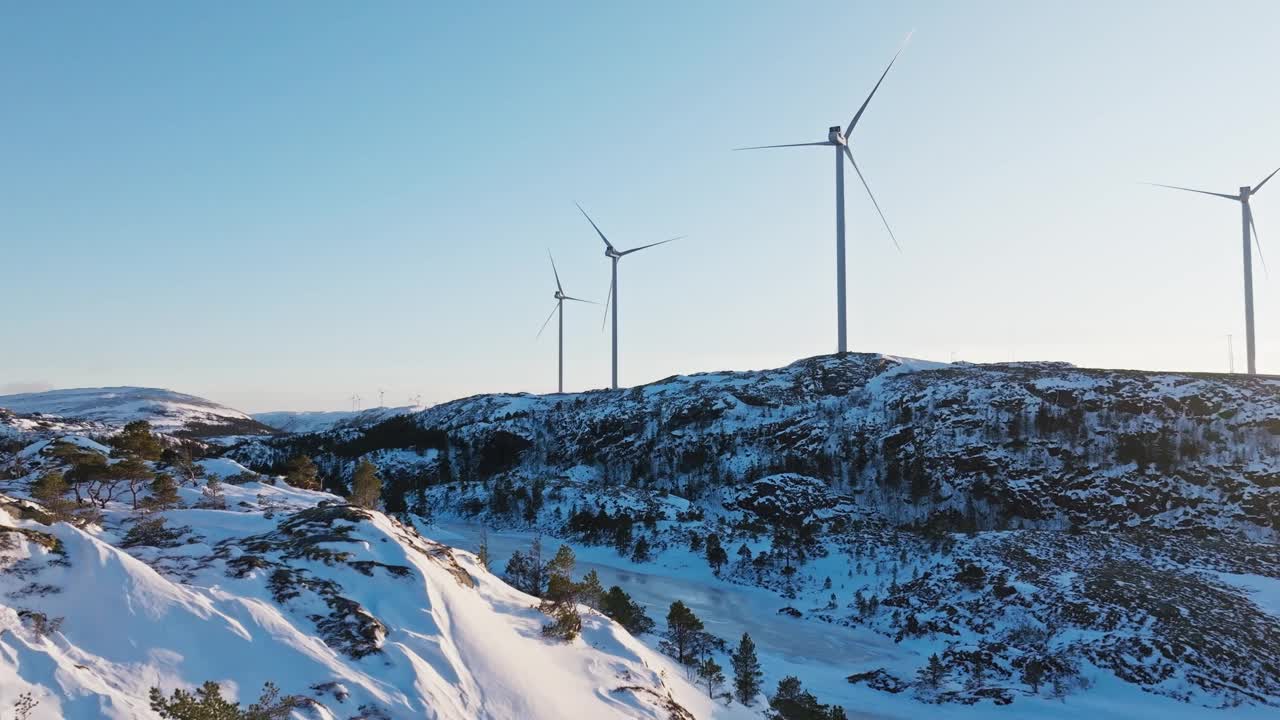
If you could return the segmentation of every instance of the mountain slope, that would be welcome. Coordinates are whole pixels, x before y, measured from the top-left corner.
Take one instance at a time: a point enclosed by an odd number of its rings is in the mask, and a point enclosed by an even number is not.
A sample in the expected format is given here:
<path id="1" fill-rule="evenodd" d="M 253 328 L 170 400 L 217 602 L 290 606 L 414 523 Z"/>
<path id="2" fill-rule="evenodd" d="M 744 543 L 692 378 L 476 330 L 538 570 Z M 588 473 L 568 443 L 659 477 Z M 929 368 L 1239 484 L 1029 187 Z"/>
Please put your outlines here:
<path id="1" fill-rule="evenodd" d="M 371 426 L 247 443 L 232 451 L 236 459 L 262 467 L 277 467 L 298 451 L 316 456 L 331 473 L 348 474 L 356 456 L 378 458 L 395 481 L 388 501 L 403 508 L 403 495 L 424 485 L 453 478 L 480 479 L 507 473 L 528 478 L 559 475 L 670 489 L 695 496 L 700 488 L 745 484 L 775 472 L 792 471 L 815 477 L 902 522 L 974 529 L 1150 526 L 1181 529 L 1213 529 L 1273 540 L 1280 539 L 1280 378 L 1079 369 L 1058 364 L 944 365 L 876 355 L 813 357 L 776 370 L 674 377 L 637 388 L 564 395 L 483 395 L 451 402 Z"/>
<path id="2" fill-rule="evenodd" d="M 306 717 L 329 718 L 654 718 L 710 717 L 711 704 L 664 660 L 606 618 L 584 608 L 582 636 L 568 645 L 542 638 L 537 599 L 515 591 L 478 566 L 474 556 L 440 545 L 382 514 L 335 503 L 335 497 L 256 481 L 222 487 L 227 510 L 192 507 L 211 497 L 203 483 L 181 488 L 185 508 L 149 515 L 168 521 L 162 529 L 141 532 L 136 518 L 116 503 L 106 507 L 102 531 L 86 532 L 65 523 L 43 524 L 34 508 L 4 497 L 10 517 L 0 523 L 0 591 L 7 598 L 0 611 L 0 707 L 10 707 L 24 691 L 40 702 L 31 718 L 151 718 L 146 689 L 189 687 L 212 678 L 247 701 L 266 680 L 312 700 Z M 207 473 L 236 475 L 244 470 L 226 461 L 206 461 Z"/>
<path id="3" fill-rule="evenodd" d="M 314 433 L 373 424 L 394 416 L 413 412 L 418 409 L 410 405 L 393 408 L 374 408 L 358 411 L 275 411 L 253 414 L 252 418 L 270 427 L 286 433 L 299 434 Z"/>

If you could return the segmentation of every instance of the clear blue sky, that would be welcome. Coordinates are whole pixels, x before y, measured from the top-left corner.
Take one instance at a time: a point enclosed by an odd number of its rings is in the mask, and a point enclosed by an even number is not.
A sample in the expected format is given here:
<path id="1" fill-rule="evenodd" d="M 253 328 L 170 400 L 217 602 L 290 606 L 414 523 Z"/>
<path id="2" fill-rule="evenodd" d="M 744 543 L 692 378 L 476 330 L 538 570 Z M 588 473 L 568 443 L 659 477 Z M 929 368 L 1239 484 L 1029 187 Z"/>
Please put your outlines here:
<path id="1" fill-rule="evenodd" d="M 1231 192 L 1280 166 L 1280 96 L 1275 91 L 1280 2 L 1103 2 L 831 3 L 711 2 L 455 4 L 437 3 L 7 3 L 0 11 L 0 229 L 4 306 L 0 321 L 0 386 L 139 384 L 197 393 L 247 410 L 343 408 L 356 391 L 372 404 L 382 386 L 391 405 L 420 392 L 429 402 L 485 391 L 554 390 L 555 334 L 533 337 L 554 302 L 546 249 L 555 252 L 568 292 L 603 301 L 609 271 L 599 243 L 572 204 L 581 201 L 620 247 L 687 233 L 687 239 L 629 257 L 622 263 L 622 381 L 629 385 L 689 371 L 774 366 L 834 350 L 833 160 L 825 149 L 730 153 L 735 146 L 822 140 L 828 126 L 847 122 L 908 30 L 916 33 L 855 133 L 855 152 L 905 250 L 896 252 L 859 187 L 849 186 L 850 348 L 943 360 L 1056 359 L 1089 366 L 1226 370 L 1228 332 L 1244 365 L 1239 208 L 1226 201 L 1146 187 L 1144 179 Z M 1257 195 L 1254 212 L 1276 276 L 1256 275 L 1260 369 L 1280 373 L 1280 184 Z M 573 306 L 566 322 L 567 384 L 574 390 L 608 384 L 608 346 L 598 307 Z"/>

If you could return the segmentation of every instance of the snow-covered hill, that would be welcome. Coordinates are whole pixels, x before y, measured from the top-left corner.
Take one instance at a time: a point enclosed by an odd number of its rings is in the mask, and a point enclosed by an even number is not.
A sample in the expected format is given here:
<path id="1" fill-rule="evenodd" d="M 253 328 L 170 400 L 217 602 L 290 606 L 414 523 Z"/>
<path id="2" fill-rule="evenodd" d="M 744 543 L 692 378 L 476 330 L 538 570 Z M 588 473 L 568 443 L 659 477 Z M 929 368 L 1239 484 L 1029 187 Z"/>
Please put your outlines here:
<path id="1" fill-rule="evenodd" d="M 821 682 L 820 695 L 894 718 L 936 713 L 918 703 L 943 704 L 962 717 L 983 717 L 995 707 L 1019 706 L 1008 717 L 1045 716 L 1044 698 L 1060 692 L 1074 696 L 1063 717 L 1198 716 L 1207 708 L 1280 705 L 1280 622 L 1275 599 L 1280 580 L 1280 378 L 1082 369 L 1056 363 L 945 365 L 877 355 L 813 357 L 776 370 L 674 377 L 636 388 L 553 396 L 490 395 L 467 398 L 367 426 L 246 442 L 229 454 L 256 469 L 280 468 L 298 453 L 315 458 L 333 488 L 342 488 L 358 460 L 373 460 L 390 480 L 382 495 L 388 507 L 469 531 L 542 532 L 596 548 L 648 577 L 687 577 L 700 565 L 698 581 L 722 594 L 727 586 L 750 586 L 756 607 L 796 621 L 873 632 L 902 648 L 894 658 L 859 658 L 821 644 L 802 657 L 771 622 L 755 624 L 770 679 L 788 671 Z M 936 652 L 944 666 L 938 687 L 920 687 L 917 675 Z M 713 568 L 701 550 L 714 534 L 728 555 Z M 1027 665 L 1060 674 L 1050 686 L 1028 680 Z"/>
<path id="2" fill-rule="evenodd" d="M 138 515 L 121 502 L 108 502 L 99 524 L 82 528 L 51 520 L 37 507 L 17 499 L 40 470 L 60 464 L 49 444 L 25 454 L 33 473 L 6 483 L 0 506 L 0 646 L 0 708 L 11 709 L 24 693 L 38 702 L 31 719 L 157 718 L 147 703 L 148 688 L 189 688 L 211 679 L 244 702 L 254 700 L 265 681 L 307 702 L 290 717 L 329 720 L 352 718 L 438 718 L 442 720 L 604 718 L 711 718 L 712 704 L 664 659 L 605 617 L 583 607 L 582 636 L 568 644 L 542 637 L 538 600 L 512 589 L 481 567 L 470 553 L 455 551 L 382 514 L 345 505 L 335 496 L 291 488 L 273 478 L 252 476 L 229 460 L 202 461 L 203 475 L 236 480 L 215 491 L 204 478 L 185 483 L 179 492 L 181 508 Z"/>
<path id="3" fill-rule="evenodd" d="M 24 429 L 40 429 L 40 420 L 48 427 L 56 427 L 60 430 L 84 430 L 88 428 L 108 432 L 118 429 L 131 421 L 145 420 L 158 432 L 177 436 L 198 437 L 270 434 L 271 430 L 246 414 L 202 398 L 162 389 L 133 387 L 71 389 L 0 396 L 0 407 L 17 416 L 28 416 Z M 6 423 L 11 429 L 17 423 Z"/>
<path id="4" fill-rule="evenodd" d="M 253 413 L 252 418 L 263 424 L 286 433 L 301 434 L 324 432 L 337 429 L 353 428 L 377 423 L 394 416 L 414 412 L 421 409 L 413 406 L 390 408 L 380 407 L 357 411 L 275 411 L 260 413 Z"/>
<path id="5" fill-rule="evenodd" d="M 482 479 L 498 475 L 590 477 L 601 483 L 646 486 L 696 493 L 699 488 L 745 483 L 785 470 L 815 477 L 902 522 L 962 529 L 1117 527 L 1211 528 L 1273 540 L 1280 539 L 1280 377 L 1077 369 L 1063 364 L 944 365 L 878 355 L 853 354 L 810 358 L 777 370 L 680 376 L 629 389 L 561 395 L 480 395 L 368 426 L 246 443 L 232 453 L 245 464 L 278 468 L 292 453 L 307 452 L 333 472 L 348 472 L 357 457 L 378 452 L 396 481 L 387 499 L 397 508 L 414 488 L 446 479 Z"/>

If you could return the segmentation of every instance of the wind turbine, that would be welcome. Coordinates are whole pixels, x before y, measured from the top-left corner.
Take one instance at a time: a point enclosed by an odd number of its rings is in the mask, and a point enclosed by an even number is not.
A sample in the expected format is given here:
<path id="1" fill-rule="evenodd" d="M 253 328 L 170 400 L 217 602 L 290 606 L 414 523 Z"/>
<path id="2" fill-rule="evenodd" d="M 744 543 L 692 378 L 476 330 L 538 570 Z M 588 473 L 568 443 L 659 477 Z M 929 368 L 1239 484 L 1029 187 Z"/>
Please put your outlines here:
<path id="1" fill-rule="evenodd" d="M 829 127 L 827 141 L 738 148 L 734 150 L 748 150 L 816 146 L 833 147 L 835 151 L 836 171 L 836 250 L 838 353 L 847 353 L 845 222 L 844 161 L 847 157 L 871 199 L 895 246 L 901 253 L 901 248 L 856 162 L 848 144 L 850 136 L 884 79 L 910 38 L 909 33 L 902 47 L 898 50 L 864 102 L 843 131 L 839 125 Z"/>
<path id="2" fill-rule="evenodd" d="M 1247 373 L 1252 375 L 1257 373 L 1256 367 L 1255 328 L 1254 320 L 1251 233 L 1265 272 L 1266 267 L 1256 230 L 1249 201 L 1280 169 L 1279 167 L 1255 186 L 1241 186 L 1237 194 L 1220 193 L 1155 183 L 1146 183 L 1154 186 L 1186 191 L 1218 197 L 1239 202 L 1241 206 L 1242 220 L 1243 256 L 1246 334 Z"/>
<path id="3" fill-rule="evenodd" d="M 605 309 L 607 316 L 612 305 L 612 347 L 611 388 L 618 389 L 618 292 L 617 288 L 618 262 L 623 257 L 645 249 L 680 239 L 686 236 L 680 236 L 623 251 L 617 250 L 610 242 L 582 207 L 578 204 L 578 208 L 593 227 L 605 245 L 605 256 L 611 259 L 612 268 L 611 283 Z"/>
<path id="4" fill-rule="evenodd" d="M 567 296 L 564 292 L 554 262 L 549 250 L 548 255 L 551 262 L 557 286 L 554 296 L 556 300 L 556 304 L 551 313 L 544 322 L 536 337 L 540 336 L 553 315 L 559 315 L 559 350 L 558 379 L 558 392 L 563 394 L 563 302 L 567 300 L 593 304 L 597 304 L 591 301 Z"/>

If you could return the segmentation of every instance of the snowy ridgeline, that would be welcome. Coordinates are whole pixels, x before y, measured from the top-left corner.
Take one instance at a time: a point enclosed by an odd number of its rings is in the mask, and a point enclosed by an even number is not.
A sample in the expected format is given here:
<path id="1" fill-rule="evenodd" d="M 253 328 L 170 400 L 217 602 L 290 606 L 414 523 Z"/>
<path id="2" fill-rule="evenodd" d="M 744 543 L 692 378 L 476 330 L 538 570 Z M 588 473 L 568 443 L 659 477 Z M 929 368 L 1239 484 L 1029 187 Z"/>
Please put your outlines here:
<path id="1" fill-rule="evenodd" d="M 244 413 L 198 397 L 161 389 L 132 387 L 111 387 L 60 390 L 12 395 L 0 395 L 0 437 L 44 431 L 108 434 L 135 420 L 145 420 L 157 432 L 188 437 L 205 437 L 227 435 L 267 435 L 273 431 Z"/>
<path id="2" fill-rule="evenodd" d="M 37 702 L 30 719 L 152 718 L 148 689 L 190 689 L 210 680 L 247 705 L 269 681 L 299 704 L 291 716 L 302 718 L 662 718 L 711 717 L 710 701 L 668 661 L 600 614 L 583 607 L 581 635 L 569 644 L 543 637 L 538 600 L 511 588 L 478 565 L 475 556 L 441 545 L 383 514 L 344 505 L 332 495 L 289 487 L 277 479 L 253 475 L 229 460 L 201 460 L 171 498 L 160 497 L 147 485 L 136 500 L 126 491 L 91 511 L 98 519 L 84 527 L 53 521 L 46 509 L 22 499 L 42 472 L 63 466 L 47 443 L 24 456 L 30 474 L 4 482 L 0 529 L 0 716 L 11 718 L 24 698 Z M 78 449 L 92 453 L 106 449 L 82 439 Z"/>
<path id="3" fill-rule="evenodd" d="M 358 458 L 375 457 L 390 477 L 389 508 L 406 507 L 405 497 L 424 484 L 510 475 L 527 479 L 562 476 L 586 467 L 596 482 L 668 489 L 694 498 L 705 488 L 732 487 L 783 471 L 817 478 L 898 522 L 956 530 L 1069 527 L 1202 529 L 1280 541 L 1280 378 L 1079 369 L 1059 364 L 942 365 L 885 356 L 852 354 L 812 358 L 775 370 L 675 377 L 638 388 L 559 395 L 481 395 L 365 425 L 245 442 L 231 456 L 254 468 L 277 468 L 298 452 L 313 456 L 330 476 L 347 477 Z"/>

